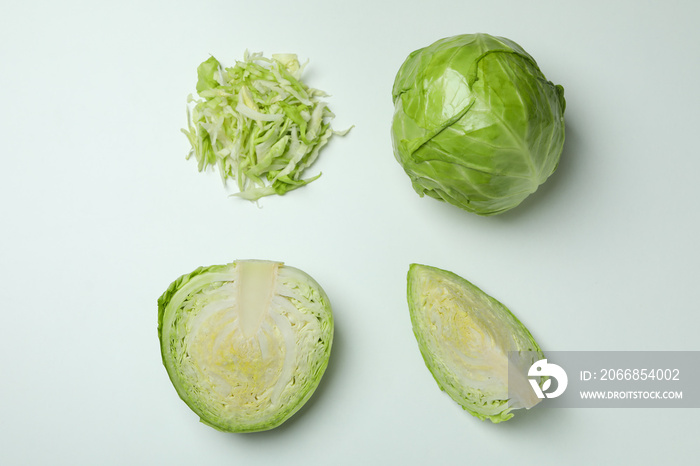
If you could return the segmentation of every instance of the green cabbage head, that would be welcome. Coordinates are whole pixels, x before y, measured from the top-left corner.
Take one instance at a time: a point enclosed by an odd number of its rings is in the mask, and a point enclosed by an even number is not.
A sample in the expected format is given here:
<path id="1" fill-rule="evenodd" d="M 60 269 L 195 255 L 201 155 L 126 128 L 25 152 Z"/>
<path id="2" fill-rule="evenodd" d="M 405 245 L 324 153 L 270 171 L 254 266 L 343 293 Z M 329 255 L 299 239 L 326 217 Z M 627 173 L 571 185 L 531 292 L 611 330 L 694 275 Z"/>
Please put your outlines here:
<path id="1" fill-rule="evenodd" d="M 489 419 L 495 424 L 512 418 L 514 409 L 534 407 L 539 401 L 527 379 L 527 368 L 545 356 L 528 330 L 505 306 L 466 280 L 451 272 L 420 264 L 411 264 L 408 274 L 408 303 L 414 334 L 425 363 L 442 390 L 467 411 L 482 420 Z"/>
<path id="2" fill-rule="evenodd" d="M 565 98 L 563 87 L 547 80 L 532 57 L 513 41 L 485 34 L 468 34 L 443 39 L 410 54 L 396 76 L 392 92 L 395 109 L 392 126 L 392 137 L 395 157 L 411 179 L 413 187 L 420 196 L 427 195 L 481 215 L 499 214 L 515 207 L 538 188 L 556 170 L 563 147 Z"/>
<path id="3" fill-rule="evenodd" d="M 159 299 L 158 329 L 163 363 L 179 396 L 200 418 L 203 423 L 225 432 L 253 432 L 271 429 L 280 425 L 301 408 L 314 392 L 328 364 L 333 336 L 333 320 L 329 300 L 320 285 L 306 273 L 278 262 L 248 260 L 198 269 L 177 279 Z"/>

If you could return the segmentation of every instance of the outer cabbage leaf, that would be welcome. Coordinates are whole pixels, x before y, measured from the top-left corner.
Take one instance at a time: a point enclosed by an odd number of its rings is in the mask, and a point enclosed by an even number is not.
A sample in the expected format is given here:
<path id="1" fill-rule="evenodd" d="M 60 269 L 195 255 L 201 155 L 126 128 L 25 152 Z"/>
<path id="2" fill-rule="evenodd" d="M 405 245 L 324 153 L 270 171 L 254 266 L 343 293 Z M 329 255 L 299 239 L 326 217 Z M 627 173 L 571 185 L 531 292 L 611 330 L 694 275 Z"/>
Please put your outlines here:
<path id="1" fill-rule="evenodd" d="M 411 264 L 408 274 L 408 301 L 413 330 L 426 365 L 442 390 L 471 414 L 482 420 L 489 419 L 495 424 L 513 418 L 512 409 L 530 408 L 540 401 L 525 378 L 519 378 L 528 371 L 520 371 L 543 357 L 540 348 L 528 330 L 505 306 L 466 280 L 451 272 L 424 265 Z M 518 369 L 509 368 L 509 359 Z"/>
<path id="2" fill-rule="evenodd" d="M 253 432 L 271 429 L 280 425 L 301 408 L 314 392 L 328 364 L 333 336 L 333 318 L 329 300 L 319 284 L 302 271 L 278 262 L 258 261 L 237 261 L 230 264 L 199 268 L 173 282 L 159 300 L 158 330 L 163 362 L 170 378 L 180 397 L 200 418 L 202 422 L 224 432 Z"/>
<path id="3" fill-rule="evenodd" d="M 507 39 L 483 34 L 470 34 L 446 38 L 410 54 L 397 74 L 392 92 L 395 109 L 392 126 L 392 137 L 395 157 L 409 176 L 417 194 L 427 195 L 481 215 L 491 215 L 504 212 L 518 205 L 541 185 L 556 169 L 563 148 L 565 103 L 563 87 L 547 81 L 534 59 L 517 44 Z"/>

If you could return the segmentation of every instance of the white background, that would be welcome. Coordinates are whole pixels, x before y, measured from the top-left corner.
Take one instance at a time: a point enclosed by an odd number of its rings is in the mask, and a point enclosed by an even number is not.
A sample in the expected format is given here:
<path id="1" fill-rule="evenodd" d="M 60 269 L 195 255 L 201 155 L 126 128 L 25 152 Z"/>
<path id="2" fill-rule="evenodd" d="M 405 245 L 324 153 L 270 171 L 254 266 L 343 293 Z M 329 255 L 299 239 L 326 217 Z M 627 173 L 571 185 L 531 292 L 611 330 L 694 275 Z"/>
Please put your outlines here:
<path id="1" fill-rule="evenodd" d="M 379 2 L 375 1 L 196 2 L 3 2 L 0 24 L 0 134 L 3 138 L 0 177 L 0 313 L 0 463 L 9 465 L 244 464 L 613 464 L 687 464 L 698 458 L 698 409 L 532 410 L 498 426 L 471 417 L 439 389 L 425 367 L 412 334 L 405 297 L 405 275 L 411 261 L 456 271 L 504 303 L 526 324 L 545 350 L 698 350 L 700 234 L 698 177 L 700 8 L 696 2 L 536 1 Z M 410 52 L 445 36 L 481 31 L 514 39 L 535 57 L 547 78 L 566 87 L 567 140 L 559 169 L 542 188 L 513 212 L 486 219 L 416 194 L 393 156 L 390 138 L 391 89 L 396 71 Z M 306 271 L 321 283 L 333 302 L 337 333 L 330 366 L 315 396 L 293 419 L 274 431 L 246 435 L 224 434 L 203 425 L 177 396 L 160 362 L 156 300 L 171 281 L 201 265 L 219 264 L 245 258 L 279 260 Z M 197 65 L 211 54 L 230 66 L 245 51 L 294 52 L 311 61 L 304 78 L 311 85 L 328 91 L 337 129 L 356 125 L 346 138 L 334 138 L 310 173 L 324 172 L 320 180 L 283 197 L 262 199 L 261 207 L 228 196 L 215 172 L 198 174 L 184 134 L 186 96 L 194 91 Z"/>

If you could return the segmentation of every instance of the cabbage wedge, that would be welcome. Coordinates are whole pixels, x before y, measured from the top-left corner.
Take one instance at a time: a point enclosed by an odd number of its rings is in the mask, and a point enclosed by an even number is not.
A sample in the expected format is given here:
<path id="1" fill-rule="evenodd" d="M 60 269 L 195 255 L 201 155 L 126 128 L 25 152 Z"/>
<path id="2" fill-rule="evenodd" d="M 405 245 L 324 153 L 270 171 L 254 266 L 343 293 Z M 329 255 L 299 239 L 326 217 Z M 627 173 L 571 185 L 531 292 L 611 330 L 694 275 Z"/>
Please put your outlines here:
<path id="1" fill-rule="evenodd" d="M 525 378 L 519 374 L 527 374 L 527 367 L 543 357 L 541 350 L 528 330 L 506 307 L 466 280 L 451 272 L 424 265 L 411 264 L 408 274 L 408 301 L 413 330 L 426 365 L 442 390 L 471 414 L 482 420 L 489 419 L 495 424 L 513 418 L 512 410 L 520 408 L 531 408 L 540 401 Z M 512 370 L 512 365 L 517 365 L 517 370 Z"/>
<path id="2" fill-rule="evenodd" d="M 328 298 L 319 284 L 306 273 L 278 262 L 249 260 L 201 268 L 174 281 L 158 301 L 158 327 L 163 363 L 179 396 L 207 425 L 226 432 L 251 432 L 267 430 L 279 426 L 299 410 L 313 394 L 328 364 L 333 336 L 333 316 Z"/>

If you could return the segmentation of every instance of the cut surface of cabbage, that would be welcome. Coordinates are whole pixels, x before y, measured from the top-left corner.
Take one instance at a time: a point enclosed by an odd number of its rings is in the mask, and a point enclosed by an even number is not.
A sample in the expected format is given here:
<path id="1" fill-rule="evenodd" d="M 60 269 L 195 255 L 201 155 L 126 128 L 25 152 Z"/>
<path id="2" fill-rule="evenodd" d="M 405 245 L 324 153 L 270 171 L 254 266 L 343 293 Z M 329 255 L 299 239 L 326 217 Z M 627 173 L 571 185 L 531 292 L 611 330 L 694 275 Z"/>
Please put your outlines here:
<path id="1" fill-rule="evenodd" d="M 329 300 L 320 285 L 304 272 L 278 262 L 249 260 L 218 266 L 200 268 L 176 280 L 159 300 L 159 332 L 163 361 L 172 382 L 180 396 L 204 423 L 223 431 L 236 432 L 252 432 L 274 428 L 292 416 L 310 397 L 316 388 L 328 364 L 333 336 L 333 320 Z"/>
<path id="2" fill-rule="evenodd" d="M 433 267 L 417 264 L 411 264 L 408 275 L 408 302 L 414 332 L 425 363 L 442 390 L 474 416 L 497 423 L 511 418 L 513 409 L 534 407 L 539 401 L 528 382 L 518 375 L 519 371 L 509 371 L 509 359 L 520 367 L 527 363 L 513 358 L 519 353 L 531 359 L 530 364 L 541 358 L 541 350 L 528 330 L 506 307 L 466 280 L 453 273 Z"/>

